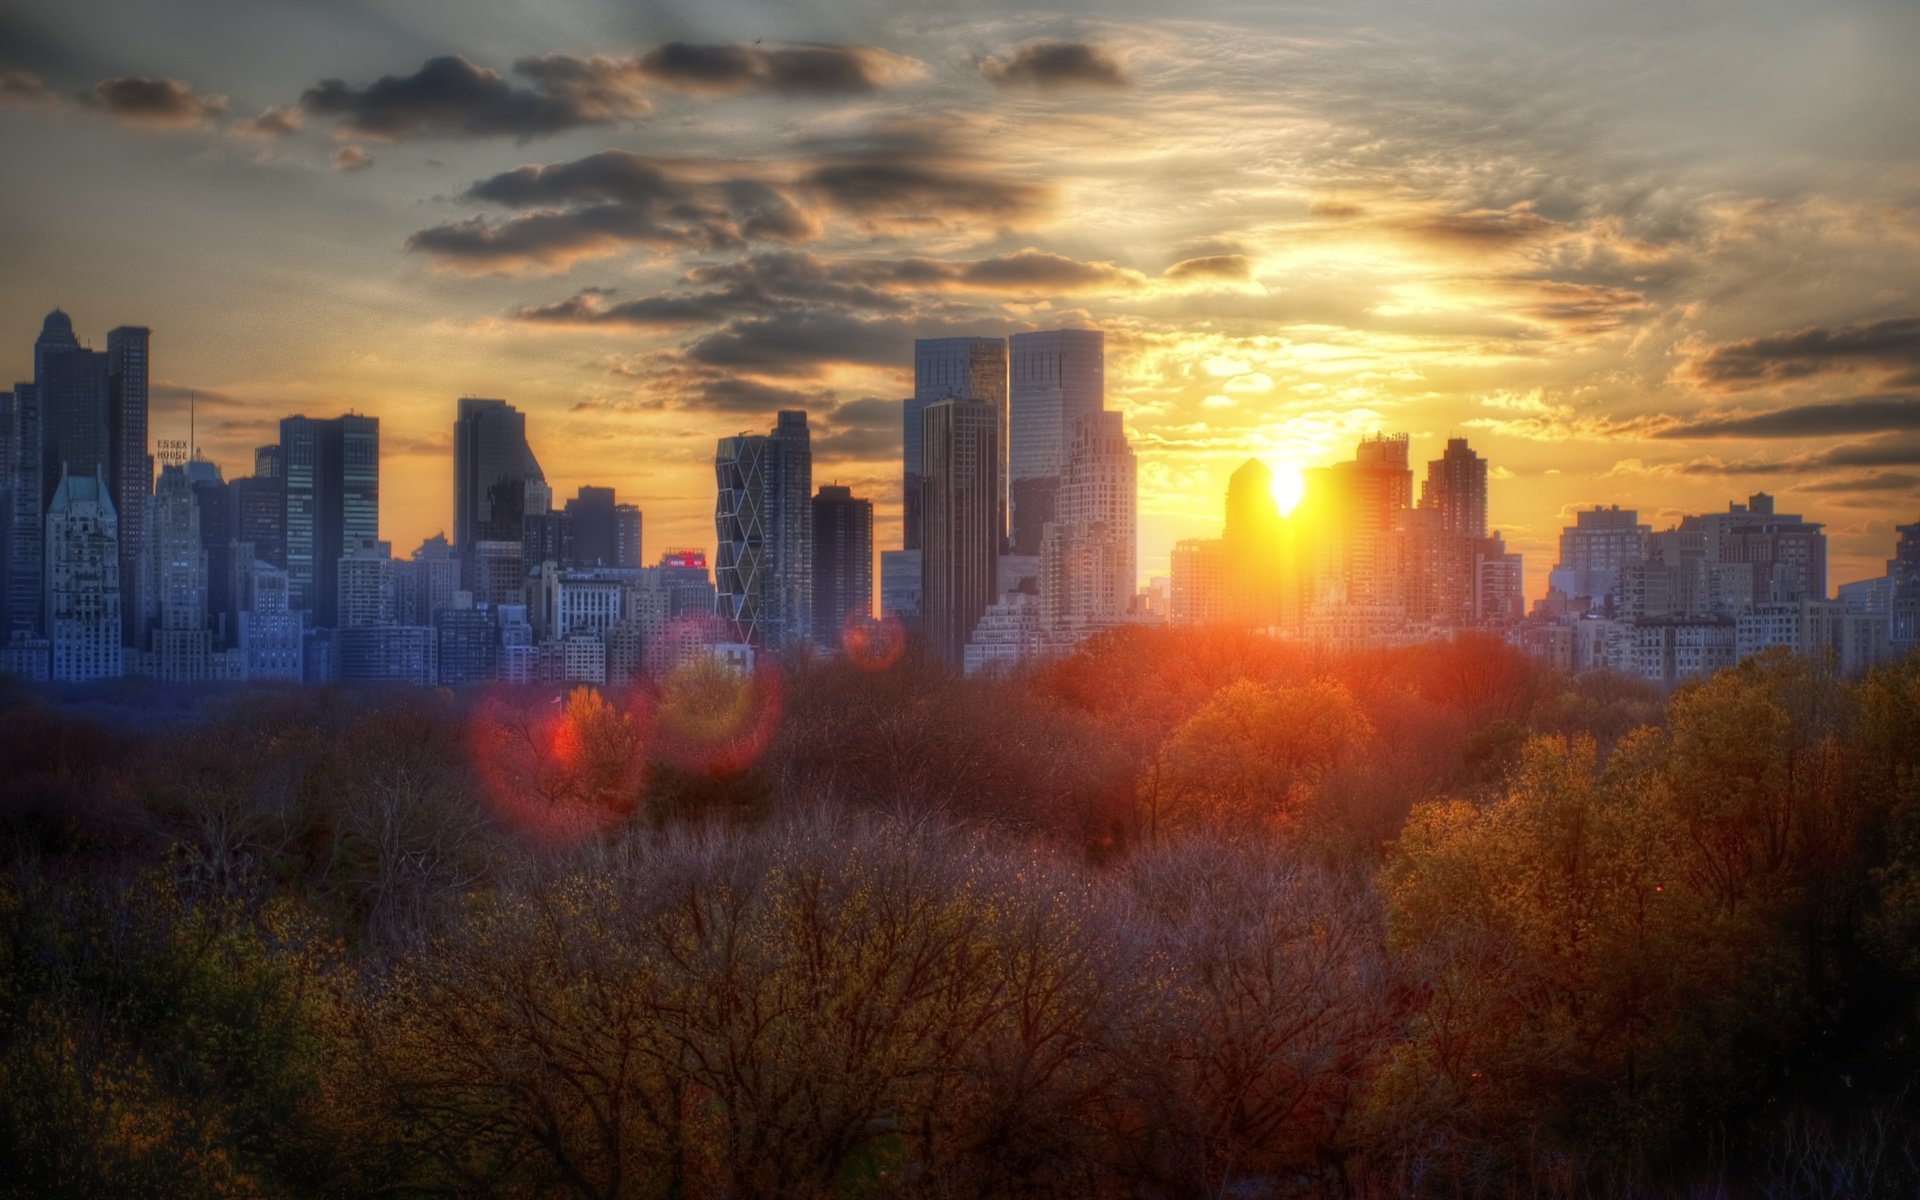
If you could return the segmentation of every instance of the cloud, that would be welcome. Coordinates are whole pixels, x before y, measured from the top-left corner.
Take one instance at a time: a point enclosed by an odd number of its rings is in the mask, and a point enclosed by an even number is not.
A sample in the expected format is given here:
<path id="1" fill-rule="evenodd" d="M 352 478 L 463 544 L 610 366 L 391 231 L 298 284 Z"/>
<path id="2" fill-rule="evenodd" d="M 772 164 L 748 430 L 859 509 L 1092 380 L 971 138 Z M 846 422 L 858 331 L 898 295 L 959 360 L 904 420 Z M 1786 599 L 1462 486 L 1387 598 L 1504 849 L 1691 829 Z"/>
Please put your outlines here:
<path id="1" fill-rule="evenodd" d="M 1163 275 L 1170 280 L 1210 279 L 1245 280 L 1252 278 L 1247 256 L 1239 254 L 1222 254 L 1185 259 L 1167 268 Z"/>
<path id="2" fill-rule="evenodd" d="M 1020 225 L 1040 211 L 1049 194 L 1044 188 L 958 165 L 917 160 L 882 147 L 866 151 L 758 164 L 758 178 L 728 164 L 663 159 L 611 149 L 573 161 L 519 167 L 476 182 L 464 193 L 468 200 L 527 211 L 499 221 L 475 216 L 417 232 L 407 242 L 408 249 L 434 256 L 444 268 L 473 274 L 565 269 L 577 262 L 637 248 L 711 251 L 739 247 L 753 241 L 794 244 L 821 237 L 824 217 L 841 215 L 868 231 L 979 221 L 998 228 Z M 1004 264 L 1008 273 L 1043 271 L 1048 264 L 1032 261 Z"/>
<path id="3" fill-rule="evenodd" d="M 368 85 L 356 87 L 336 78 L 323 80 L 303 93 L 300 104 L 311 114 L 340 119 L 339 132 L 383 142 L 418 137 L 471 138 L 510 136 L 523 140 L 642 115 L 647 111 L 646 101 L 630 89 L 638 78 L 630 68 L 604 57 L 580 59 L 557 55 L 517 60 L 513 70 L 531 81 L 531 87 L 516 86 L 497 71 L 475 65 L 458 55 L 429 58 L 413 75 L 385 75 Z"/>
<path id="4" fill-rule="evenodd" d="M 906 311 L 912 293 L 969 292 L 1031 296 L 1081 292 L 1122 293 L 1145 285 L 1143 275 L 1108 263 L 1089 263 L 1030 248 L 1015 253 L 978 260 L 945 261 L 921 257 L 902 259 L 829 259 L 801 252 L 770 252 L 722 263 L 694 267 L 683 275 L 683 282 L 711 288 L 703 292 L 669 292 L 608 304 L 601 289 L 585 289 L 562 301 L 515 310 L 518 320 L 557 325 L 668 328 L 714 322 L 740 315 L 760 315 L 814 304 L 876 313 Z"/>
<path id="5" fill-rule="evenodd" d="M 1071 87 L 1123 88 L 1130 84 L 1118 62 L 1098 46 L 1078 41 L 1043 40 L 1026 43 L 980 61 L 979 70 L 984 77 L 999 87 L 1027 86 L 1048 89 Z"/>
<path id="6" fill-rule="evenodd" d="M 672 42 L 657 47 L 634 61 L 635 71 L 656 85 L 691 95 L 718 96 L 764 93 L 792 96 L 835 96 L 864 94 L 919 73 L 919 65 L 912 60 L 873 47 L 854 45 L 796 44 L 771 45 L 731 43 L 707 44 Z"/>
<path id="7" fill-rule="evenodd" d="M 84 106 L 101 111 L 130 126 L 160 130 L 177 130 L 199 126 L 209 119 L 227 113 L 227 100 L 225 96 L 197 94 L 185 81 L 168 78 L 115 77 L 100 81 L 92 89 L 77 94 L 77 98 Z"/>
<path id="8" fill-rule="evenodd" d="M 839 156 L 812 167 L 799 182 L 841 212 L 883 223 L 908 227 L 940 224 L 957 219 L 1014 227 L 1025 224 L 1046 209 L 1051 191 L 1042 185 L 1007 178 L 974 165 L 899 156 L 882 150 L 870 153 Z"/>
<path id="9" fill-rule="evenodd" d="M 1810 326 L 1794 332 L 1730 343 L 1712 349 L 1689 364 L 1691 377 L 1707 386 L 1735 390 L 1793 381 L 1823 374 L 1867 368 L 1899 373 L 1893 382 L 1906 386 L 1920 384 L 1920 317 L 1902 317 L 1856 323 L 1832 329 Z"/>
<path id="10" fill-rule="evenodd" d="M 1415 219 L 1404 225 L 1409 231 L 1432 241 L 1467 247 L 1502 247 L 1531 241 L 1542 237 L 1559 227 L 1555 223 L 1533 211 L 1529 202 L 1506 209 L 1484 208 L 1455 213 L 1439 214 Z"/>
<path id="11" fill-rule="evenodd" d="M 1670 425 L 1652 432 L 1654 437 L 1666 439 L 1691 438 L 1806 438 L 1880 432 L 1920 432 L 1920 397 L 1890 394 L 1829 403 L 1797 405 L 1762 411 L 1718 414 Z"/>
<path id="12" fill-rule="evenodd" d="M 239 119 L 234 122 L 233 131 L 241 135 L 266 140 L 274 140 L 296 133 L 303 123 L 303 114 L 297 105 L 267 107 L 256 117 Z"/>
<path id="13" fill-rule="evenodd" d="M 335 171 L 350 172 L 366 169 L 372 165 L 373 159 L 364 148 L 356 144 L 339 146 L 331 154 L 330 161 Z"/>
<path id="14" fill-rule="evenodd" d="M 1817 483 L 1796 486 L 1793 490 L 1797 492 L 1830 493 L 1897 492 L 1920 494 L 1920 475 L 1889 472 L 1881 472 L 1871 475 L 1824 481 Z"/>
<path id="15" fill-rule="evenodd" d="M 1335 219 L 1346 219 L 1364 215 L 1367 209 L 1357 204 L 1340 200 L 1323 198 L 1309 202 L 1308 211 L 1310 215 Z"/>
<path id="16" fill-rule="evenodd" d="M 59 104 L 59 97 L 33 73 L 17 70 L 0 71 L 0 106 L 41 107 L 53 107 Z"/>
<path id="17" fill-rule="evenodd" d="M 897 366 L 909 351 L 915 333 L 908 323 L 896 318 L 867 318 L 837 311 L 799 310 L 737 320 L 695 341 L 685 350 L 689 361 L 710 367 L 787 378 L 810 378 L 829 365 Z"/>

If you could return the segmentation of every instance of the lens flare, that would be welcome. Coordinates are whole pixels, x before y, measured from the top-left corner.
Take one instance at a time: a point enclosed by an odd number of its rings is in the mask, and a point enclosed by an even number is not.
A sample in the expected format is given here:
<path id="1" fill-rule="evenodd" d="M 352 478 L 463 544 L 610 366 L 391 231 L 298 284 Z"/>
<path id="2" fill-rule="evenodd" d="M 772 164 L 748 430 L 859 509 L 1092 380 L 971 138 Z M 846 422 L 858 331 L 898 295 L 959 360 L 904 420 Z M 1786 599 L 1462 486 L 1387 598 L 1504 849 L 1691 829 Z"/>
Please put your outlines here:
<path id="1" fill-rule="evenodd" d="M 778 668 L 766 663 L 749 672 L 737 670 L 711 658 L 694 658 L 675 668 L 661 682 L 656 710 L 657 752 L 661 758 L 684 770 L 704 772 L 715 777 L 738 776 L 758 762 L 778 729 L 783 693 Z"/>
<path id="2" fill-rule="evenodd" d="M 906 637 L 904 626 L 897 618 L 889 614 L 876 621 L 870 617 L 855 613 L 848 616 L 841 629 L 841 647 L 848 661 L 862 669 L 872 671 L 884 670 L 898 661 L 904 652 Z"/>
<path id="3" fill-rule="evenodd" d="M 558 696 L 539 688 L 494 692 L 479 703 L 469 725 L 469 743 L 484 800 L 503 825 L 528 840 L 552 846 L 572 845 L 607 832 L 630 816 L 643 796 L 652 706 L 641 692 L 612 698 L 594 688 L 581 686 Z"/>

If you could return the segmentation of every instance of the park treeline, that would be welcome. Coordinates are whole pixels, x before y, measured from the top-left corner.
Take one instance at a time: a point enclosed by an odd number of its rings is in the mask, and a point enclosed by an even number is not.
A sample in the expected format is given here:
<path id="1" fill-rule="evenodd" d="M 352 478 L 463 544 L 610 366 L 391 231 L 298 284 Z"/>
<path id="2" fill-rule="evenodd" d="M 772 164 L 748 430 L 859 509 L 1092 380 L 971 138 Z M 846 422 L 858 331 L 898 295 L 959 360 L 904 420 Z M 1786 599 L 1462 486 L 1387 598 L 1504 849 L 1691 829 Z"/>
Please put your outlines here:
<path id="1" fill-rule="evenodd" d="M 1793 657 L 1767 655 L 1669 695 L 1609 676 L 1563 677 L 1490 641 L 1338 655 L 1225 632 L 1116 632 L 1024 678 L 966 681 L 919 662 L 787 664 L 748 677 L 698 670 L 621 694 L 246 688 L 175 702 L 139 690 L 52 696 L 13 687 L 0 702 L 0 1195 L 30 1197 L 1258 1197 L 1915 1196 L 1920 1173 L 1920 656 L 1850 681 Z"/>

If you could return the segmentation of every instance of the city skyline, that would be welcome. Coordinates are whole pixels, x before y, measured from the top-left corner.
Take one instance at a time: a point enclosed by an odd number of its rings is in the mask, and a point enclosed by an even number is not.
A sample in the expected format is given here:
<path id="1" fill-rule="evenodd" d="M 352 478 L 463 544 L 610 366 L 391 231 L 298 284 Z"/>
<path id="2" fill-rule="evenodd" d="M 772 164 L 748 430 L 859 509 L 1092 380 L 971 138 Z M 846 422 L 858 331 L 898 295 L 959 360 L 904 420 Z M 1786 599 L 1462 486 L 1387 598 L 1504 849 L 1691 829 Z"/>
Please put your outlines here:
<path id="1" fill-rule="evenodd" d="M 473 5 L 458 30 L 431 17 L 286 16 L 270 37 L 238 7 L 201 10 L 219 38 L 182 37 L 139 6 L 21 4 L 12 11 L 1 128 L 28 188 L 0 201 L 8 230 L 0 326 L 27 329 L 55 302 L 93 334 L 129 322 L 151 327 L 153 436 L 180 436 L 189 392 L 200 394 L 200 444 L 233 475 L 278 416 L 356 410 L 382 418 L 383 537 L 406 546 L 454 525 L 444 483 L 450 397 L 503 397 L 573 459 L 551 467 L 554 494 L 609 484 L 648 513 L 650 543 L 713 547 L 705 494 L 712 438 L 804 408 L 814 420 L 818 472 L 875 499 L 875 543 L 899 545 L 893 457 L 913 338 L 1096 327 L 1107 333 L 1107 395 L 1138 441 L 1142 574 L 1162 574 L 1175 540 L 1214 535 L 1228 475 L 1251 455 L 1280 470 L 1330 464 L 1361 433 L 1410 432 L 1417 459 L 1465 435 L 1497 470 L 1489 519 L 1527 559 L 1527 595 L 1539 596 L 1558 530 L 1579 508 L 1619 500 L 1660 525 L 1762 489 L 1830 527 L 1835 582 L 1873 575 L 1920 484 L 1910 372 L 1920 339 L 1911 280 L 1920 249 L 1911 203 L 1915 87 L 1901 55 L 1920 16 L 1888 5 L 1758 6 L 1733 27 L 1711 12 L 1615 8 L 1604 17 L 1497 4 L 1442 16 L 1383 2 L 1328 11 L 1072 13 L 707 5 L 697 15 L 582 5 L 563 12 Z M 6 340 L 0 375 L 30 378 L 25 345 Z M 132 193 L 147 198 L 138 222 L 118 207 Z"/>

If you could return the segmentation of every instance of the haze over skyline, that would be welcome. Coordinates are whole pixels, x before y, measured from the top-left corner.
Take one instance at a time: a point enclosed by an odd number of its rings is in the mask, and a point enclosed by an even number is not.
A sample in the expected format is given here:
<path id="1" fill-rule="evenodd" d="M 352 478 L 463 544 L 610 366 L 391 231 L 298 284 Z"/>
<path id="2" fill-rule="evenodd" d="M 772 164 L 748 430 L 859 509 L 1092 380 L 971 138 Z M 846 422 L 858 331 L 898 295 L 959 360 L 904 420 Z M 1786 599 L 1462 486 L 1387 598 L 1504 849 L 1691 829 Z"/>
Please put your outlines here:
<path id="1" fill-rule="evenodd" d="M 814 419 L 815 474 L 876 500 L 879 544 L 898 545 L 899 399 L 912 391 L 913 338 L 1092 325 L 1106 331 L 1107 406 L 1123 413 L 1139 454 L 1141 569 L 1161 573 L 1173 540 L 1217 533 L 1227 475 L 1248 456 L 1304 467 L 1346 457 L 1364 433 L 1408 431 L 1419 463 L 1462 434 L 1494 465 L 1489 518 L 1527 558 L 1529 595 L 1539 595 L 1560 526 L 1591 503 L 1632 505 L 1657 528 L 1763 489 L 1829 529 L 1835 583 L 1878 572 L 1920 489 L 1920 116 L 1909 63 L 1920 14 L 1896 3 L 1707 5 L 1363 4 L 1332 10 L 1199 4 L 1171 21 L 1144 4 L 1032 15 L 1007 5 L 817 4 L 352 7 L 200 2 L 186 9 L 27 0 L 0 16 L 0 125 L 17 185 L 0 196 L 0 375 L 24 380 L 41 316 L 57 303 L 94 346 L 119 323 L 153 327 L 153 438 L 185 437 L 187 394 L 199 393 L 199 445 L 232 476 L 285 416 L 369 412 L 383 423 L 381 535 L 404 547 L 451 525 L 451 428 L 458 395 L 503 397 L 522 409 L 556 495 L 607 484 L 645 510 L 647 549 L 712 544 L 713 440 L 802 406 Z"/>

